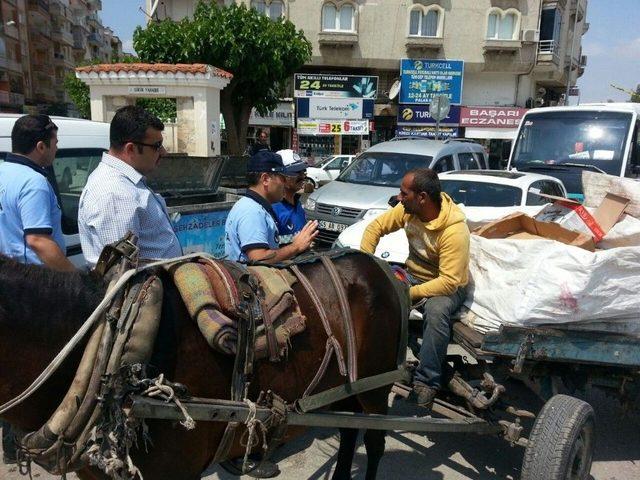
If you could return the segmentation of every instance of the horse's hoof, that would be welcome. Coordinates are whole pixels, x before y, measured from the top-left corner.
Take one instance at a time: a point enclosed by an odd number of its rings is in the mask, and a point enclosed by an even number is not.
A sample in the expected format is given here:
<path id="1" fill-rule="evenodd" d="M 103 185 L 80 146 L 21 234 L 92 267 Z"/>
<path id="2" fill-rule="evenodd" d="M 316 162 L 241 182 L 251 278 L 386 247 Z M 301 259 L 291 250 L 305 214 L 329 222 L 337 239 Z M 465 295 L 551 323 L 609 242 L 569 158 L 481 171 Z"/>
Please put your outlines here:
<path id="1" fill-rule="evenodd" d="M 273 478 L 279 475 L 281 472 L 279 468 L 276 463 L 267 460 L 263 462 L 263 463 L 247 473 L 248 476 L 255 478 Z M 249 460 L 249 464 L 253 462 L 253 460 Z M 252 467 L 249 465 L 250 469 Z"/>

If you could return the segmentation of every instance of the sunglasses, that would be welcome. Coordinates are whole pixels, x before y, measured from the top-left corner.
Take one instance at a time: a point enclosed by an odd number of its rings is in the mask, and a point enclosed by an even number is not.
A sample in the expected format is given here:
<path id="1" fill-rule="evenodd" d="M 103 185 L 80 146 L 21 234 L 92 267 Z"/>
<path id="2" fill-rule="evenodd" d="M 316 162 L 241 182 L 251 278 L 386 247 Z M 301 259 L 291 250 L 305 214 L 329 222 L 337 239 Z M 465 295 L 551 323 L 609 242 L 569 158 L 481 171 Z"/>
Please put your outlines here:
<path id="1" fill-rule="evenodd" d="M 151 148 L 155 151 L 157 151 L 163 148 L 163 141 L 159 141 L 152 144 L 141 142 L 135 141 L 131 141 L 133 144 L 141 146 L 146 146 Z"/>

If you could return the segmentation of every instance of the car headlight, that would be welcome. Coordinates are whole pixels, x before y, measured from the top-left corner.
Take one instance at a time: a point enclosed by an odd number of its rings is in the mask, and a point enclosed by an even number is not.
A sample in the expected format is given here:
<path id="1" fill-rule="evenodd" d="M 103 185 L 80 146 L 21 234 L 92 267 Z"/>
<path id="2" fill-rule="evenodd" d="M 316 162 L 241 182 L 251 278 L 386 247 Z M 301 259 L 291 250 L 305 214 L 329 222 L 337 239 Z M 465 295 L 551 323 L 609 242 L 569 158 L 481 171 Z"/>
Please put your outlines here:
<path id="1" fill-rule="evenodd" d="M 363 220 L 371 220 L 374 218 L 387 211 L 389 209 L 370 209 L 366 211 L 365 211 L 362 217 Z"/>
<path id="2" fill-rule="evenodd" d="M 309 197 L 305 200 L 303 207 L 306 210 L 311 211 L 315 211 L 317 202 L 316 200 Z"/>

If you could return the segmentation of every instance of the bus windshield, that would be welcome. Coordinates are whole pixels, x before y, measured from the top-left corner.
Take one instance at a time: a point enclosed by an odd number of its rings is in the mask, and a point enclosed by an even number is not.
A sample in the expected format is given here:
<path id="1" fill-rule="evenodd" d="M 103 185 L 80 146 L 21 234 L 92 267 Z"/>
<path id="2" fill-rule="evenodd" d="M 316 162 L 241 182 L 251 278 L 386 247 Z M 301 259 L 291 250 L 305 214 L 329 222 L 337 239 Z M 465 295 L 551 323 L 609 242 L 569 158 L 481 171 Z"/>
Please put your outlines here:
<path id="1" fill-rule="evenodd" d="M 602 172 L 620 177 L 622 171 L 625 148 L 631 128 L 632 114 L 623 112 L 610 112 L 584 109 L 573 111 L 552 111 L 526 114 L 516 141 L 513 157 L 510 166 L 522 171 L 533 170 L 579 170 L 586 169 Z"/>

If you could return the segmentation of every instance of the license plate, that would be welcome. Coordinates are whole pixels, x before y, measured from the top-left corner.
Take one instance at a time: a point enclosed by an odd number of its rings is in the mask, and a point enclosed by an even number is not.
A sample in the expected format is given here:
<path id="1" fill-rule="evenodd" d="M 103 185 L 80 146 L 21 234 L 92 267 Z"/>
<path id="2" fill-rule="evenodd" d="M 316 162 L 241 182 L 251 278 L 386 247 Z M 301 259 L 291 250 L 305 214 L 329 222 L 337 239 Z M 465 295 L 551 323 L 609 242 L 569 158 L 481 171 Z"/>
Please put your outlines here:
<path id="1" fill-rule="evenodd" d="M 344 224 L 331 222 L 322 220 L 320 220 L 319 223 L 319 228 L 322 229 L 337 232 L 341 232 L 345 230 L 348 226 L 349 225 Z"/>

